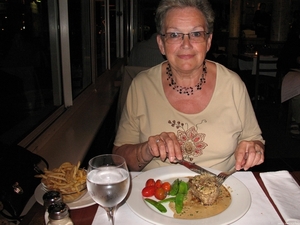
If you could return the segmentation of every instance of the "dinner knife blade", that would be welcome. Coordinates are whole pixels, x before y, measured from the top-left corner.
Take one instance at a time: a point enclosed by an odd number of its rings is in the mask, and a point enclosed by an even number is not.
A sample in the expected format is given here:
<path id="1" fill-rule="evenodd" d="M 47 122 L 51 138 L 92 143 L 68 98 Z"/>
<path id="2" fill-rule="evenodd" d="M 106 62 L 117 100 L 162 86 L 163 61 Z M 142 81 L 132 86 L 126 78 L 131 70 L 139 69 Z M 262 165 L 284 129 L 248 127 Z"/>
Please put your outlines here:
<path id="1" fill-rule="evenodd" d="M 200 166 L 199 166 L 194 163 L 189 162 L 185 160 L 177 160 L 177 161 L 179 164 L 184 166 L 190 170 L 199 174 L 208 173 L 213 175 L 215 176 L 217 175 L 205 169 Z"/>

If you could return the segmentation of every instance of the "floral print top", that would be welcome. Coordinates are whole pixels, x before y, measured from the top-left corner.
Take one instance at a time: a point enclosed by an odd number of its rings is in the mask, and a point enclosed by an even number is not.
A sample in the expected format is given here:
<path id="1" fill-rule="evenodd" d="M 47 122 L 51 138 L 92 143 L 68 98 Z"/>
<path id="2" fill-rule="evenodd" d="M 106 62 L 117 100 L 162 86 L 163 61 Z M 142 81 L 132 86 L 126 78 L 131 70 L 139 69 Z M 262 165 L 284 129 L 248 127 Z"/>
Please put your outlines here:
<path id="1" fill-rule="evenodd" d="M 149 136 L 154 135 L 158 135 L 163 132 L 174 132 L 178 138 L 184 158 L 189 161 L 204 167 L 209 167 L 224 171 L 231 169 L 235 163 L 234 152 L 237 145 L 241 140 L 259 140 L 264 143 L 246 87 L 238 75 L 216 62 L 217 70 L 217 76 L 215 89 L 211 100 L 206 108 L 202 112 L 195 114 L 185 114 L 174 109 L 165 96 L 161 80 L 161 64 L 140 73 L 134 78 L 129 89 L 126 103 L 122 113 L 114 145 L 119 146 L 126 144 L 134 144 L 147 141 Z M 158 167 L 170 165 L 169 161 L 162 162 L 159 158 L 154 158 L 143 170 L 147 170 Z"/>

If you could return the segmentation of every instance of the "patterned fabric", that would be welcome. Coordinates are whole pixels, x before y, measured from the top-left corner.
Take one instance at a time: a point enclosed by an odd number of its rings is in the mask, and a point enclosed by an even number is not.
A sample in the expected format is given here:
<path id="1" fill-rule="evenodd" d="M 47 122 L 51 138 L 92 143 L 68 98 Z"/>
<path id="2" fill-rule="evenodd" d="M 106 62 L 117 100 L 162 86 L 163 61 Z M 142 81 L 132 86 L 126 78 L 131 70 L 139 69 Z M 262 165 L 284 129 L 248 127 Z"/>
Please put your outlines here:
<path id="1" fill-rule="evenodd" d="M 225 171 L 229 170 L 234 166 L 235 160 L 233 153 L 238 143 L 242 140 L 260 140 L 264 143 L 245 85 L 237 74 L 229 70 L 220 64 L 216 63 L 217 69 L 217 74 L 215 90 L 209 104 L 202 112 L 195 114 L 185 114 L 174 109 L 168 101 L 164 93 L 161 78 L 161 70 L 162 64 L 158 65 L 140 73 L 135 77 L 129 89 L 125 106 L 121 116 L 119 128 L 114 143 L 117 146 L 146 142 L 151 135 L 157 135 L 163 132 L 173 132 L 177 135 L 185 159 L 205 167 L 211 167 L 216 169 Z M 169 161 L 162 162 L 159 158 L 155 158 L 143 169 L 146 170 L 161 166 L 170 165 Z"/>

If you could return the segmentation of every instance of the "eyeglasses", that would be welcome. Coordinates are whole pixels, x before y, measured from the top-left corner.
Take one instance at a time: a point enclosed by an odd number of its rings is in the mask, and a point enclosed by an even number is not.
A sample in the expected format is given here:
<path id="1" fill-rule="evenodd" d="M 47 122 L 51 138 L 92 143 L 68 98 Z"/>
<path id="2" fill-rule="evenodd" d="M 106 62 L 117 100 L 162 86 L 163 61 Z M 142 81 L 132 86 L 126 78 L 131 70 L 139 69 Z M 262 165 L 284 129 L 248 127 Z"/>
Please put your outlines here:
<path id="1" fill-rule="evenodd" d="M 165 37 L 167 43 L 172 44 L 178 44 L 182 42 L 184 38 L 185 34 L 186 35 L 188 36 L 191 43 L 198 43 L 205 42 L 206 40 L 206 38 L 209 33 L 205 31 L 198 31 L 194 32 L 191 32 L 186 34 L 177 32 L 171 32 L 163 34 L 160 35 L 164 37 Z"/>

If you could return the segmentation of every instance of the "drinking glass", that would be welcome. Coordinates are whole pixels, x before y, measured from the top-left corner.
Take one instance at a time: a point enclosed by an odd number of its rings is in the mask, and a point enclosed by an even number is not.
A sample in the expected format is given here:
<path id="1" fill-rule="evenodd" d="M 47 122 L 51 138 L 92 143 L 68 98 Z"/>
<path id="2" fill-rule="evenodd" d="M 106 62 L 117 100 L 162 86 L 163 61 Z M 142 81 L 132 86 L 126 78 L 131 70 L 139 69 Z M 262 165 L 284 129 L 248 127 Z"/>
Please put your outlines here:
<path id="1" fill-rule="evenodd" d="M 106 210 L 109 219 L 112 225 L 114 225 L 114 212 L 116 207 L 126 196 L 128 192 L 130 183 L 129 174 L 126 162 L 124 158 L 118 155 L 112 154 L 103 154 L 90 159 L 88 167 L 87 182 L 87 188 L 89 193 L 93 200 Z"/>

